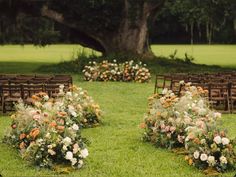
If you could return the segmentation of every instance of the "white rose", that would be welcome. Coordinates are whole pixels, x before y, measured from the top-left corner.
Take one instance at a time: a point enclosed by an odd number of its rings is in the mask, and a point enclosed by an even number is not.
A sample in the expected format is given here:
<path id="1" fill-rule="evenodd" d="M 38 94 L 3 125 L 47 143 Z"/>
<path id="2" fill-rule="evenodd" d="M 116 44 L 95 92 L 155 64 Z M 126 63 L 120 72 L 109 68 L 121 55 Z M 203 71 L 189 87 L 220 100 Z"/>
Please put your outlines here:
<path id="1" fill-rule="evenodd" d="M 197 104 L 198 104 L 199 107 L 203 108 L 204 104 L 204 102 L 201 98 L 201 100 L 199 100 Z"/>
<path id="2" fill-rule="evenodd" d="M 64 89 L 65 86 L 63 84 L 59 86 L 60 89 Z"/>
<path id="3" fill-rule="evenodd" d="M 220 158 L 220 162 L 223 164 L 227 164 L 227 160 L 226 157 L 222 156 Z"/>
<path id="4" fill-rule="evenodd" d="M 214 113 L 214 118 L 221 118 L 221 113 L 217 112 Z"/>
<path id="5" fill-rule="evenodd" d="M 73 158 L 73 153 L 70 151 L 69 150 L 66 154 L 65 159 L 70 160 L 74 159 Z"/>
<path id="6" fill-rule="evenodd" d="M 42 98 L 46 101 L 49 100 L 49 96 L 47 95 L 46 95 Z"/>
<path id="7" fill-rule="evenodd" d="M 200 108 L 199 111 L 199 115 L 203 115 L 201 116 L 206 115 L 207 111 L 205 108 Z"/>
<path id="8" fill-rule="evenodd" d="M 225 145 L 229 144 L 230 140 L 227 138 L 223 137 L 222 140 L 222 144 Z"/>
<path id="9" fill-rule="evenodd" d="M 71 113 L 71 114 L 73 117 L 77 117 L 77 113 L 74 111 L 72 112 Z"/>
<path id="10" fill-rule="evenodd" d="M 176 95 L 173 93 L 170 94 L 171 98 L 172 97 Z"/>
<path id="11" fill-rule="evenodd" d="M 201 154 L 200 158 L 202 161 L 206 161 L 208 158 L 207 154 Z"/>
<path id="12" fill-rule="evenodd" d="M 67 150 L 67 146 L 65 145 L 64 144 L 62 148 L 65 152 Z"/>
<path id="13" fill-rule="evenodd" d="M 80 160 L 78 162 L 78 168 L 81 168 L 83 164 L 83 162 L 84 161 Z"/>
<path id="14" fill-rule="evenodd" d="M 67 92 L 66 95 L 68 97 L 72 97 L 72 92 Z"/>
<path id="15" fill-rule="evenodd" d="M 50 133 L 48 133 L 45 135 L 45 139 L 46 138 L 50 139 L 51 137 Z"/>
<path id="16" fill-rule="evenodd" d="M 81 151 L 81 156 L 84 158 L 86 158 L 89 154 L 87 149 L 86 148 L 82 150 Z"/>
<path id="17" fill-rule="evenodd" d="M 205 144 L 206 142 L 206 140 L 205 139 L 201 139 L 201 142 L 200 140 L 201 144 Z"/>
<path id="18" fill-rule="evenodd" d="M 71 161 L 73 167 L 77 162 L 77 159 L 76 158 L 72 158 Z"/>
<path id="19" fill-rule="evenodd" d="M 79 130 L 79 126 L 77 124 L 73 124 L 72 128 L 73 130 L 78 131 Z"/>
<path id="20" fill-rule="evenodd" d="M 207 160 L 207 161 L 210 166 L 214 166 L 215 164 L 215 157 L 213 156 L 209 156 Z"/>
<path id="21" fill-rule="evenodd" d="M 182 80 L 178 83 L 182 85 L 185 83 L 184 80 Z"/>
<path id="22" fill-rule="evenodd" d="M 195 159 L 198 159 L 200 155 L 199 151 L 195 151 L 193 155 Z"/>
<path id="23" fill-rule="evenodd" d="M 216 136 L 214 139 L 214 141 L 216 144 L 220 144 L 222 141 L 221 137 L 220 136 Z"/>
<path id="24" fill-rule="evenodd" d="M 54 155 L 57 153 L 53 150 L 51 149 L 48 149 L 48 153 L 53 156 Z"/>
<path id="25" fill-rule="evenodd" d="M 70 145 L 72 140 L 70 139 L 72 138 L 67 137 L 63 139 L 63 143 L 68 146 L 69 145 Z"/>
<path id="26" fill-rule="evenodd" d="M 73 145 L 73 153 L 75 154 L 79 151 L 79 147 L 77 143 Z"/>
<path id="27" fill-rule="evenodd" d="M 164 88 L 162 92 L 163 95 L 167 94 L 168 90 L 167 88 Z"/>

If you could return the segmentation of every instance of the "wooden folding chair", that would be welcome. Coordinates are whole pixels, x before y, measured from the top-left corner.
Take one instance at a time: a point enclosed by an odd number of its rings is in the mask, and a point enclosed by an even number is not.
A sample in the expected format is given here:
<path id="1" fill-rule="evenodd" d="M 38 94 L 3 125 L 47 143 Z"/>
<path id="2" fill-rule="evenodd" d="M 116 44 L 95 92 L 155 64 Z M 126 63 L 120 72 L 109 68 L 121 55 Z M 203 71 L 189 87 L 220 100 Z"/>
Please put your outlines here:
<path id="1" fill-rule="evenodd" d="M 216 109 L 218 110 L 227 111 L 225 112 L 230 112 L 229 99 L 229 92 L 230 90 L 229 83 L 210 83 L 209 86 L 209 100 L 211 104 L 211 107 Z M 221 107 L 222 106 L 224 107 Z"/>
<path id="2" fill-rule="evenodd" d="M 230 84 L 229 99 L 230 105 L 230 109 L 231 113 L 234 113 L 234 109 L 236 102 L 236 82 L 232 81 L 228 84 Z"/>
<path id="3" fill-rule="evenodd" d="M 160 94 L 159 91 L 160 90 L 164 88 L 164 81 L 165 83 L 164 75 L 156 75 L 155 81 L 154 94 L 158 93 L 159 94 Z"/>
<path id="4" fill-rule="evenodd" d="M 171 83 L 171 88 L 170 89 L 174 92 L 172 93 L 176 93 L 174 94 L 179 96 L 182 88 L 182 85 L 181 85 L 179 80 L 172 80 Z"/>
<path id="5" fill-rule="evenodd" d="M 65 92 L 66 91 L 68 91 L 71 86 L 71 82 L 70 78 L 66 78 L 68 79 L 59 79 L 61 80 L 57 79 L 53 79 L 48 81 L 48 84 L 51 84 L 56 85 L 54 84 L 59 85 L 64 85 Z"/>
<path id="6" fill-rule="evenodd" d="M 2 85 L 1 91 L 2 101 L 2 109 L 3 113 L 6 113 L 8 111 L 13 111 L 14 109 L 14 103 L 18 102 L 19 100 L 19 99 L 23 98 L 22 85 L 14 85 L 8 84 L 10 85 Z"/>
<path id="7" fill-rule="evenodd" d="M 61 80 L 68 79 L 71 85 L 73 85 L 73 80 L 71 75 L 66 75 L 60 74 L 62 75 L 53 75 L 55 76 L 51 79 L 54 80 Z"/>
<path id="8" fill-rule="evenodd" d="M 55 84 L 49 83 L 45 85 L 45 91 L 48 95 L 48 96 L 53 98 L 57 97 L 57 96 L 59 92 L 59 88 L 60 84 Z"/>
<path id="9" fill-rule="evenodd" d="M 23 96 L 23 100 L 26 104 L 30 104 L 32 103 L 32 99 L 31 97 L 36 94 L 42 92 L 44 92 L 44 84 L 25 84 L 27 85 L 22 85 Z"/>

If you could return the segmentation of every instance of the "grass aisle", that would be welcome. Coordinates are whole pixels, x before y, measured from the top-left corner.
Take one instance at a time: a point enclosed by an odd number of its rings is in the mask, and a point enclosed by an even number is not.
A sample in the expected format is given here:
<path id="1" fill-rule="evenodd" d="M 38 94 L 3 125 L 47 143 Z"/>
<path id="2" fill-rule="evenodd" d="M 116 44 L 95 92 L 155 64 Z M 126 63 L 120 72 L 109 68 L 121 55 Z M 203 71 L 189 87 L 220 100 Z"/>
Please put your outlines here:
<path id="1" fill-rule="evenodd" d="M 163 177 L 171 177 L 173 176 L 186 177 L 190 176 L 195 177 L 199 177 L 204 176 L 201 172 L 193 167 L 189 167 L 183 159 L 184 157 L 175 154 L 163 149 L 159 149 L 147 143 L 143 143 L 140 138 L 143 131 L 139 129 L 139 125 L 147 108 L 147 97 L 153 92 L 153 83 L 147 84 L 121 83 L 100 83 L 78 82 L 76 84 L 87 90 L 92 97 L 99 103 L 104 113 L 103 125 L 96 128 L 83 130 L 82 135 L 91 141 L 89 148 L 90 155 L 87 160 L 85 166 L 80 170 L 71 173 L 67 176 L 82 176 L 86 177 L 91 176 L 108 177 L 112 176 L 117 177 L 135 177 L 137 176 L 154 177 L 158 176 Z M 37 168 L 30 166 L 18 156 L 17 152 L 5 145 L 1 143 L 0 148 L 1 159 L 0 157 L 0 173 L 4 176 L 32 176 L 55 175 L 55 173 L 48 170 L 38 170 Z M 2 137 L 3 133 L 10 122 L 8 117 L 1 117 L 0 122 L 0 137 Z M 236 122 L 235 117 L 233 120 L 232 116 L 226 116 L 224 122 L 232 131 Z M 227 176 L 232 177 L 234 173 L 227 173 L 222 176 Z M 235 130 L 232 135 L 236 135 Z"/>

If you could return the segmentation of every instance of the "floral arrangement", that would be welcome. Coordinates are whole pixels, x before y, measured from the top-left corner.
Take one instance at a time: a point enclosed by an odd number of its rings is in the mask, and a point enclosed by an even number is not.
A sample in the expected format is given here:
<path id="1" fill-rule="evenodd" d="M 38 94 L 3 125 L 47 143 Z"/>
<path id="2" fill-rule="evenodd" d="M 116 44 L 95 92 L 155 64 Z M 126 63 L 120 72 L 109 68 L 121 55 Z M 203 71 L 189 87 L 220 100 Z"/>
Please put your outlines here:
<path id="1" fill-rule="evenodd" d="M 57 99 L 49 98 L 47 94 L 42 92 L 32 96 L 32 105 L 25 105 L 22 101 L 16 105 L 16 113 L 11 116 L 12 120 L 11 128 L 9 130 L 6 134 L 3 141 L 11 145 L 19 150 L 23 158 L 32 163 L 40 167 L 45 167 L 52 168 L 57 165 L 61 165 L 70 166 L 74 168 L 81 168 L 84 162 L 83 161 L 88 155 L 88 151 L 86 147 L 86 140 L 80 136 L 81 127 L 99 125 L 101 112 L 98 105 L 94 103 L 93 99 L 87 95 L 87 92 L 82 90 L 81 88 L 73 87 L 71 92 L 64 92 L 64 87 L 62 84 Z"/>
<path id="2" fill-rule="evenodd" d="M 236 161 L 236 154 L 234 150 L 235 142 L 229 139 L 224 131 L 220 131 L 216 130 L 216 120 L 221 117 L 221 114 L 210 109 L 208 100 L 205 97 L 208 92 L 200 87 L 192 86 L 188 83 L 181 82 L 182 86 L 182 90 L 180 96 L 176 96 L 171 90 L 165 89 L 163 90 L 161 95 L 154 95 L 149 98 L 148 111 L 145 116 L 144 121 L 140 126 L 145 129 L 143 139 L 156 145 L 156 146 L 170 149 L 177 148 L 185 148 L 185 153 L 187 153 L 186 159 L 190 165 L 193 165 L 201 169 L 205 169 L 212 168 L 220 172 L 234 168 Z M 218 142 L 214 141 L 219 138 Z M 201 159 L 201 155 L 205 157 Z M 215 161 L 213 162 L 213 157 Z"/>
<path id="3" fill-rule="evenodd" d="M 142 83 L 150 81 L 151 75 L 149 70 L 147 69 L 145 64 L 142 64 L 142 62 L 136 63 L 133 60 L 118 64 L 116 60 L 113 60 L 113 62 L 109 62 L 105 60 L 100 63 L 94 62 L 89 62 L 89 65 L 85 66 L 83 72 L 84 76 L 84 80 L 89 81 L 121 81 L 128 82 L 133 81 Z"/>
<path id="4" fill-rule="evenodd" d="M 205 169 L 203 170 L 210 168 L 215 169 L 219 172 L 223 172 L 230 169 L 235 169 L 236 167 L 236 159 L 235 144 L 236 144 L 235 140 L 230 140 L 227 136 L 226 131 L 212 130 L 208 132 L 202 132 L 193 128 L 189 133 L 188 137 L 185 141 L 185 146 L 189 153 L 190 154 L 184 158 L 188 161 L 189 165 L 193 165 L 200 169 Z"/>

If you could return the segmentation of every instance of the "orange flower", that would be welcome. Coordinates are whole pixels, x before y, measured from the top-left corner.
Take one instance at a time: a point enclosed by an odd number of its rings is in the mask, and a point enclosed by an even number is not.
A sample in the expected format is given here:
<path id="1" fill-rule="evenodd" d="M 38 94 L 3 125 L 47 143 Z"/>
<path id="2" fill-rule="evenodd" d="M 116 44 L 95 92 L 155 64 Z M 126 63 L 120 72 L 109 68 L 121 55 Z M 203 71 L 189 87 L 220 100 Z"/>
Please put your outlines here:
<path id="1" fill-rule="evenodd" d="M 22 135 L 21 133 L 19 137 L 21 141 L 23 139 L 27 136 L 26 135 L 25 132 L 24 134 L 23 132 Z"/>
<path id="2" fill-rule="evenodd" d="M 64 128 L 66 127 L 62 126 L 57 126 L 57 129 L 60 131 L 64 131 Z"/>
<path id="3" fill-rule="evenodd" d="M 67 114 L 67 113 L 63 111 L 64 112 L 58 112 L 58 115 L 63 117 L 64 116 L 68 115 Z"/>
<path id="4" fill-rule="evenodd" d="M 162 115 L 160 114 L 162 113 L 158 111 L 156 114 L 158 116 Z"/>
<path id="5" fill-rule="evenodd" d="M 193 160 L 191 158 L 188 160 L 188 164 L 191 165 L 193 164 Z"/>
<path id="6" fill-rule="evenodd" d="M 26 145 L 25 144 L 24 142 L 21 142 L 19 146 L 21 148 L 19 149 L 24 149 Z"/>
<path id="7" fill-rule="evenodd" d="M 186 155 L 185 158 L 186 162 L 187 161 L 189 160 L 189 156 Z"/>
<path id="8" fill-rule="evenodd" d="M 140 128 L 142 128 L 142 129 L 146 128 L 146 124 L 144 122 L 140 124 Z"/>
<path id="9" fill-rule="evenodd" d="M 49 119 L 44 119 L 45 124 L 46 123 L 49 123 Z"/>
<path id="10" fill-rule="evenodd" d="M 32 137 L 34 139 L 39 135 L 40 131 L 38 128 L 33 128 L 35 129 L 32 129 L 29 135 L 31 136 L 29 137 Z"/>
<path id="11" fill-rule="evenodd" d="M 58 122 L 63 125 L 65 124 L 65 121 L 63 119 L 59 119 Z"/>
<path id="12" fill-rule="evenodd" d="M 45 96 L 48 95 L 44 92 L 39 92 L 38 95 L 43 96 Z"/>
<path id="13" fill-rule="evenodd" d="M 40 100 L 40 97 L 36 96 L 37 95 L 32 95 L 32 99 L 36 100 Z"/>
<path id="14" fill-rule="evenodd" d="M 57 125 L 58 124 L 54 121 L 50 123 L 50 127 L 56 127 Z"/>
<path id="15" fill-rule="evenodd" d="M 223 131 L 221 131 L 220 134 L 221 137 L 225 137 L 225 132 Z"/>
<path id="16" fill-rule="evenodd" d="M 200 140 L 198 139 L 200 138 L 196 138 L 192 141 L 197 144 L 201 144 Z"/>

